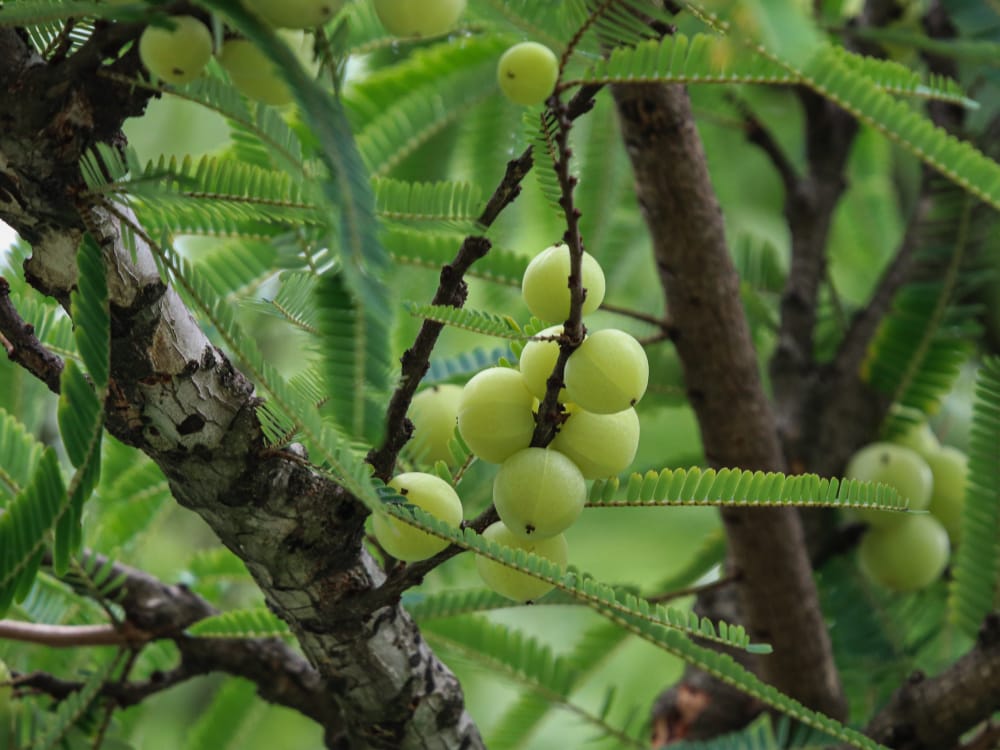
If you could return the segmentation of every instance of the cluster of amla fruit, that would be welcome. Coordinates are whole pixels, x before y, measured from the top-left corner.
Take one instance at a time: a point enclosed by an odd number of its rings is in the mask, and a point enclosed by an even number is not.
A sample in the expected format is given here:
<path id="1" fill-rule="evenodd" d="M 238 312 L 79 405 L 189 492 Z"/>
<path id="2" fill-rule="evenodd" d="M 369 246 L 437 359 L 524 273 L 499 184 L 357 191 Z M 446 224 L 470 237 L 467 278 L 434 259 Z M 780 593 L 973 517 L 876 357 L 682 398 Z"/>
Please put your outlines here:
<path id="1" fill-rule="evenodd" d="M 161 80 L 174 85 L 186 84 L 199 77 L 213 56 L 213 38 L 207 26 L 192 15 L 171 16 L 168 26 L 150 26 L 142 34 L 139 44 L 140 58 L 149 72 Z M 215 54 L 236 88 L 246 96 L 267 105 L 282 106 L 291 103 L 293 96 L 274 63 L 249 40 L 232 36 L 225 40 Z M 408 0 L 371 0 L 375 11 L 387 32 L 400 37 L 429 37 L 446 33 L 452 29 L 465 8 L 466 0 L 430 0 L 423 2 Z M 301 30 L 318 27 L 333 19 L 344 5 L 346 0 L 243 0 L 244 6 L 269 25 L 277 29 L 295 53 L 304 56 L 304 37 Z"/>
<path id="2" fill-rule="evenodd" d="M 531 447 L 538 410 L 559 355 L 562 324 L 541 330 L 522 350 L 518 369 L 496 366 L 479 371 L 464 387 L 448 385 L 428 389 L 415 396 L 409 414 L 414 426 L 414 452 L 425 461 L 450 460 L 455 425 L 468 448 L 481 460 L 500 465 L 493 484 L 493 502 L 500 520 L 483 531 L 484 538 L 567 565 L 568 548 L 564 533 L 582 513 L 587 495 L 586 481 L 617 475 L 632 463 L 638 446 L 639 422 L 634 407 L 644 394 L 648 380 L 648 362 L 641 344 L 627 333 L 610 328 L 588 335 L 568 358 L 559 393 L 560 427 L 549 447 Z M 533 315 L 546 322 L 567 320 L 570 308 L 570 255 L 567 245 L 550 246 L 531 261 L 523 277 L 522 296 Z M 396 476 L 389 484 L 417 507 L 457 527 L 461 523 L 462 505 L 452 486 L 434 475 L 413 472 Z M 386 551 L 402 560 L 421 560 L 443 550 L 447 543 L 392 517 L 378 516 L 374 522 L 374 535 Z M 533 601 L 553 588 L 551 584 L 478 555 L 475 566 L 488 587 L 516 601 Z M 604 273 L 592 255 L 582 254 L 582 284 L 586 291 L 582 314 L 593 312 L 604 298 Z"/>
<path id="3" fill-rule="evenodd" d="M 964 503 L 967 468 L 967 455 L 952 447 L 941 445 L 929 427 L 923 423 L 901 436 L 897 442 L 876 442 L 863 447 L 851 458 L 845 472 L 850 478 L 888 484 L 909 500 L 909 510 L 930 512 L 925 514 L 905 514 L 874 511 L 856 511 L 857 517 L 870 525 L 859 546 L 859 559 L 862 570 L 870 579 L 893 591 L 911 591 L 926 587 L 939 577 L 947 565 L 951 547 L 959 541 L 960 520 Z"/>
<path id="4" fill-rule="evenodd" d="M 218 50 L 214 50 L 212 34 L 202 21 L 188 14 L 170 17 L 166 26 L 149 26 L 141 36 L 139 46 L 140 58 L 149 72 L 162 81 L 176 85 L 189 83 L 201 75 L 214 54 L 236 88 L 247 97 L 268 105 L 281 106 L 291 103 L 293 97 L 274 63 L 248 39 L 228 36 Z M 523 42 L 509 48 L 499 60 L 497 76 L 500 89 L 511 101 L 525 106 L 543 103 L 553 91 L 558 77 L 558 59 L 548 47 L 535 42 Z M 435 37 L 452 31 L 466 7 L 466 0 L 371 0 L 375 12 L 385 29 L 392 35 L 403 38 Z M 272 27 L 282 30 L 282 37 L 300 57 L 304 56 L 304 36 L 289 31 L 315 28 L 333 19 L 347 0 L 243 0 L 246 8 Z"/>

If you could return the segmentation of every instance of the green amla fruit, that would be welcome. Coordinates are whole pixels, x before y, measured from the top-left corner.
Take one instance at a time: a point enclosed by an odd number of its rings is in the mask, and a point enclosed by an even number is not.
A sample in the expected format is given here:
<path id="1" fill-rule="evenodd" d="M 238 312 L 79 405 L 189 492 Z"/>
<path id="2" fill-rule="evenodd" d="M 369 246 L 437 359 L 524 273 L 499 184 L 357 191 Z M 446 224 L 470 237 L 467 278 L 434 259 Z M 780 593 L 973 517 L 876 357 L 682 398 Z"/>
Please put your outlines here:
<path id="1" fill-rule="evenodd" d="M 513 102 L 523 106 L 531 106 L 543 103 L 552 93 L 559 76 L 559 60 L 550 48 L 539 43 L 530 41 L 517 44 L 508 49 L 501 57 L 498 64 L 497 75 L 498 84 L 505 96 Z"/>
<path id="2" fill-rule="evenodd" d="M 409 504 L 416 506 L 425 512 L 457 528 L 461 523 L 463 515 L 461 501 L 452 486 L 435 475 L 417 472 L 399 474 L 387 484 L 404 496 Z M 373 531 L 377 540 L 386 551 L 398 559 L 409 562 L 426 559 L 441 551 L 448 545 L 448 541 L 423 531 L 389 515 L 375 514 L 373 518 Z"/>
<path id="3" fill-rule="evenodd" d="M 551 449 L 529 447 L 510 456 L 502 465 L 494 480 L 493 499 L 498 515 L 512 533 L 525 538 L 545 538 L 561 533 L 578 518 L 584 507 L 587 492 L 584 477 L 573 461 L 563 454 Z"/>
<path id="4" fill-rule="evenodd" d="M 459 405 L 463 390 L 460 385 L 446 384 L 428 388 L 418 393 L 412 400 L 408 415 L 414 427 L 411 445 L 414 455 L 421 461 L 433 463 L 439 460 L 449 464 L 455 463 L 449 446 L 456 428 Z"/>
<path id="5" fill-rule="evenodd" d="M 866 532 L 859 546 L 859 559 L 863 572 L 872 580 L 889 589 L 897 591 L 911 591 L 923 588 L 934 582 L 941 575 L 948 561 L 950 548 L 947 533 L 942 525 L 931 515 L 907 515 L 894 525 L 872 528 Z"/>
<path id="6" fill-rule="evenodd" d="M 961 529 L 961 519 L 965 501 L 968 466 L 968 458 L 962 451 L 950 446 L 945 446 L 925 457 L 933 476 L 933 485 L 929 507 L 930 513 L 939 520 L 948 533 L 950 539 L 954 544 L 959 541 Z"/>
<path id="7" fill-rule="evenodd" d="M 519 368 L 526 385 L 533 396 L 540 400 L 544 399 L 546 392 L 548 379 L 551 375 L 559 355 L 559 342 L 554 340 L 533 340 L 526 343 L 521 353 L 519 361 Z M 547 327 L 534 335 L 539 338 L 560 336 L 564 330 L 562 325 Z M 565 387 L 559 390 L 559 401 L 564 403 L 567 399 Z"/>
<path id="8" fill-rule="evenodd" d="M 928 456 L 937 452 L 941 449 L 941 445 L 934 433 L 926 422 L 911 426 L 906 432 L 893 439 L 894 443 L 911 449 L 926 460 Z"/>
<path id="9" fill-rule="evenodd" d="M 199 76 L 211 58 L 213 45 L 211 31 L 199 20 L 191 16 L 182 15 L 170 17 L 173 28 L 150 26 L 145 29 L 139 40 L 139 58 L 148 71 L 163 81 L 177 85 L 189 83 Z"/>
<path id="10" fill-rule="evenodd" d="M 551 444 L 551 448 L 564 454 L 574 462 L 586 479 L 599 479 L 617 475 L 631 465 L 636 455 L 640 433 L 639 419 L 634 408 L 611 414 L 594 414 L 584 410 L 573 404 L 567 404 L 566 409 L 568 417 Z"/>
<path id="11" fill-rule="evenodd" d="M 571 297 L 568 282 L 570 271 L 570 252 L 567 244 L 558 244 L 547 248 L 533 258 L 528 265 L 522 279 L 522 296 L 531 313 L 542 320 L 554 323 L 563 322 L 569 317 Z M 603 270 L 595 258 L 584 251 L 581 262 L 582 285 L 587 290 L 582 309 L 583 316 L 596 310 L 604 299 L 606 282 Z"/>
<path id="12" fill-rule="evenodd" d="M 588 411 L 599 414 L 611 414 L 623 411 L 635 405 L 642 398 L 648 385 L 649 369 L 647 357 L 640 343 L 633 337 L 622 331 L 614 329 L 606 329 L 592 333 L 569 358 L 565 369 L 564 378 L 568 399 Z"/>
<path id="13" fill-rule="evenodd" d="M 534 398 L 528 389 L 520 372 L 508 368 L 496 367 L 478 372 L 464 387 L 458 409 L 458 427 L 463 439 L 474 454 L 483 460 L 492 463 L 501 463 L 517 451 L 529 446 L 535 429 L 535 422 L 533 410 Z"/>
<path id="14" fill-rule="evenodd" d="M 281 106 L 288 104 L 293 100 L 293 95 L 272 61 L 251 42 L 245 39 L 230 39 L 224 43 L 217 59 L 227 72 L 234 86 L 245 96 L 268 105 Z"/>
<path id="15" fill-rule="evenodd" d="M 389 0 L 373 0 L 373 6 L 380 21 L 389 33 L 399 37 L 432 37 L 447 33 L 453 29 L 466 6 L 466 0 Z"/>
<path id="16" fill-rule="evenodd" d="M 554 585 L 476 554 L 475 560 L 477 571 L 484 582 L 490 589 L 517 602 L 535 601 L 552 589 Z M 565 567 L 568 559 L 568 546 L 564 534 L 543 538 L 524 539 L 517 536 L 501 522 L 496 522 L 487 528 L 482 534 L 484 538 L 515 549 L 521 549 L 553 561 L 561 567 Z"/>
<path id="17" fill-rule="evenodd" d="M 323 24 L 332 19 L 344 5 L 344 0 L 244 0 L 246 7 L 272 26 L 284 28 L 303 29 L 312 28 Z"/>
<path id="18" fill-rule="evenodd" d="M 901 496 L 909 499 L 909 510 L 925 510 L 930 502 L 933 479 L 931 471 L 926 461 L 914 451 L 903 446 L 884 442 L 876 442 L 862 448 L 850 460 L 845 470 L 845 476 L 852 479 L 885 484 L 895 488 Z M 901 522 L 906 516 L 900 513 L 872 510 L 857 510 L 857 517 L 875 527 L 887 527 Z"/>

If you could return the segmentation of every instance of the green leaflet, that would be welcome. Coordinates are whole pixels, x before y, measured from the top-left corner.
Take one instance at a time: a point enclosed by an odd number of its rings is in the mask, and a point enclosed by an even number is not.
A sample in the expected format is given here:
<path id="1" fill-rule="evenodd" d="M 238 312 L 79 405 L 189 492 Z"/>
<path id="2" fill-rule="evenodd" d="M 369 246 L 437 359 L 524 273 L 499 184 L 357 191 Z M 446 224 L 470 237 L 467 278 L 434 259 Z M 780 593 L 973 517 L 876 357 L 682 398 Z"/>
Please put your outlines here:
<path id="1" fill-rule="evenodd" d="M 288 625 L 269 610 L 263 608 L 233 610 L 200 620 L 186 630 L 188 635 L 206 638 L 252 638 L 291 637 Z"/>
<path id="2" fill-rule="evenodd" d="M 667 82 L 690 83 L 747 83 L 770 84 L 805 82 L 803 75 L 779 55 L 774 56 L 760 48 L 746 47 L 731 38 L 700 34 L 689 37 L 679 34 L 659 40 L 650 40 L 631 48 L 616 48 L 607 59 L 598 62 L 582 77 L 582 82 L 593 83 L 634 82 L 639 83 Z M 857 55 L 840 48 L 825 45 L 821 53 L 827 61 L 835 59 L 838 65 L 887 94 L 945 101 L 972 108 L 979 106 L 967 97 L 958 85 L 950 79 L 934 77 L 926 81 L 917 73 L 899 63 Z M 802 64 L 814 64 L 805 59 Z"/>
<path id="3" fill-rule="evenodd" d="M 306 183 L 285 171 L 221 157 L 207 155 L 196 160 L 186 157 L 182 161 L 161 159 L 150 163 L 130 180 L 114 183 L 113 192 L 132 196 L 136 212 L 148 227 L 166 227 L 176 234 L 191 233 L 255 237 L 272 235 L 296 227 L 322 224 L 314 196 L 302 187 Z"/>
<path id="4" fill-rule="evenodd" d="M 888 68 L 875 64 L 859 63 L 847 53 L 830 45 L 822 45 L 800 69 L 760 48 L 750 49 L 730 39 L 697 35 L 691 38 L 676 35 L 626 48 L 616 49 L 608 59 L 597 63 L 581 81 L 590 83 L 637 82 L 802 84 L 841 106 L 862 122 L 876 129 L 968 192 L 1000 209 L 1000 167 L 967 142 L 958 140 L 882 89 L 868 77 L 869 70 L 884 73 Z M 892 69 L 892 85 L 899 89 L 898 71 Z M 910 90 L 925 93 L 919 85 Z"/>
<path id="5" fill-rule="evenodd" d="M 101 480 L 91 501 L 97 508 L 88 527 L 89 547 L 105 551 L 134 548 L 141 543 L 163 511 L 170 506 L 172 498 L 168 484 L 159 467 L 133 449 L 111 440 L 104 440 L 105 457 L 101 473 Z"/>
<path id="6" fill-rule="evenodd" d="M 415 51 L 404 61 L 368 76 L 365 80 L 345 92 L 345 107 L 352 123 L 356 127 L 358 148 L 364 162 L 374 175 L 384 176 L 429 139 L 496 94 L 496 60 L 511 41 L 501 37 L 485 35 L 465 38 L 462 44 L 441 44 Z"/>
<path id="7" fill-rule="evenodd" d="M 588 506 L 597 507 L 695 505 L 731 505 L 866 508 L 890 511 L 905 511 L 905 503 L 896 490 L 888 486 L 847 479 L 826 479 L 813 474 L 788 476 L 778 473 L 768 473 L 736 469 L 703 469 L 693 467 L 689 469 L 667 469 L 630 474 L 622 493 L 619 479 L 596 480 L 591 487 Z"/>
<path id="8" fill-rule="evenodd" d="M 573 573 L 565 573 L 552 562 L 486 541 L 471 529 L 456 529 L 419 510 L 393 503 L 383 506 L 384 511 L 403 521 L 490 559 L 552 583 L 594 609 L 598 613 L 643 638 L 804 724 L 863 750 L 877 750 L 881 747 L 862 734 L 824 715 L 809 709 L 762 681 L 740 665 L 729 655 L 697 645 L 690 639 L 691 635 L 744 648 L 751 652 L 766 653 L 770 647 L 752 644 L 742 627 L 720 623 L 716 626 L 706 620 L 699 622 L 693 613 L 679 612 L 675 614 L 663 607 L 655 607 L 633 596 L 618 594 L 610 587 Z"/>
<path id="9" fill-rule="evenodd" d="M 677 656 L 692 665 L 729 684 L 803 724 L 835 739 L 865 750 L 885 750 L 860 732 L 850 728 L 820 713 L 807 708 L 797 701 L 784 695 L 776 688 L 764 682 L 741 666 L 729 655 L 699 646 L 688 639 L 680 632 L 664 628 L 628 615 L 618 615 L 606 610 L 605 615 L 631 632 Z"/>
<path id="10" fill-rule="evenodd" d="M 961 522 L 961 541 L 953 562 L 953 575 L 949 592 L 949 618 L 967 635 L 975 637 L 987 614 L 996 609 L 1000 590 L 1000 358 L 991 357 L 984 360 L 978 373 L 970 439 L 968 473 Z"/>
<path id="11" fill-rule="evenodd" d="M 486 368 L 496 366 L 502 358 L 512 362 L 515 358 L 509 347 L 497 347 L 490 349 L 478 347 L 450 357 L 432 358 L 430 367 L 422 382 L 427 385 L 447 382 L 457 379 L 466 380 L 473 375 Z"/>
<path id="12" fill-rule="evenodd" d="M 532 172 L 543 196 L 557 216 L 562 216 L 563 209 L 561 205 L 562 189 L 554 166 L 559 160 L 559 153 L 556 138 L 558 127 L 554 116 L 546 110 L 539 112 L 538 108 L 531 108 L 524 113 L 523 123 L 528 141 L 533 147 L 534 166 Z"/>
<path id="13" fill-rule="evenodd" d="M 492 623 L 482 617 L 466 617 L 459 620 L 436 620 L 423 626 L 422 631 L 430 641 L 458 654 L 521 685 L 535 699 L 532 705 L 546 710 L 554 704 L 565 707 L 577 716 L 592 725 L 603 735 L 617 740 L 617 747 L 630 747 L 641 748 L 645 746 L 637 737 L 606 721 L 604 713 L 595 713 L 572 701 L 569 696 L 580 677 L 574 661 L 565 657 L 555 657 L 549 647 L 514 628 Z M 511 746 L 506 742 L 495 743 L 491 737 L 489 746 Z"/>
<path id="14" fill-rule="evenodd" d="M 57 520 L 53 549 L 53 566 L 57 574 L 65 573 L 70 559 L 82 543 L 81 519 L 84 505 L 99 480 L 104 418 L 104 406 L 107 396 L 110 365 L 110 315 L 106 273 L 101 250 L 89 236 L 82 243 L 77 257 L 78 277 L 76 289 L 71 294 L 72 316 L 75 324 L 74 335 L 79 353 L 89 375 L 89 381 L 73 360 L 68 361 L 60 379 L 60 395 L 57 413 L 60 432 L 66 452 L 76 470 L 68 491 L 70 503 L 67 509 Z"/>
<path id="15" fill-rule="evenodd" d="M 335 210 L 328 245 L 336 248 L 343 263 L 340 270 L 346 283 L 371 321 L 381 321 L 387 326 L 391 324 L 393 312 L 383 278 L 390 259 L 377 238 L 373 198 L 368 171 L 354 138 L 346 113 L 339 99 L 332 96 L 307 75 L 290 49 L 276 34 L 234 0 L 213 0 L 210 5 L 226 14 L 230 21 L 278 65 L 297 101 L 315 144 L 318 155 L 329 174 L 319 182 L 327 206 Z"/>
<path id="16" fill-rule="evenodd" d="M 4 410 L 0 408 L 0 509 L 8 504 L 30 479 L 45 447 L 27 431 L 22 423 Z"/>
<path id="17" fill-rule="evenodd" d="M 936 193 L 932 215 L 921 222 L 920 245 L 915 258 L 914 280 L 900 289 L 869 348 L 868 356 L 862 365 L 862 376 L 903 409 L 889 416 L 882 431 L 890 438 L 908 429 L 907 413 L 933 413 L 950 390 L 962 366 L 972 352 L 974 338 L 979 329 L 977 308 L 967 304 L 957 304 L 955 300 L 967 293 L 968 279 L 975 273 L 969 269 L 969 256 L 975 256 L 973 198 L 950 185 Z"/>
<path id="18" fill-rule="evenodd" d="M 256 710 L 260 705 L 257 700 L 255 683 L 242 679 L 232 679 L 225 682 L 218 690 L 212 698 L 211 704 L 199 715 L 186 736 L 185 750 L 235 750 L 245 745 L 244 734 L 260 715 Z"/>
<path id="19" fill-rule="evenodd" d="M 108 5 L 97 2 L 76 2 L 70 3 L 63 0 L 17 0 L 17 2 L 7 3 L 0 10 L 0 27 L 11 26 L 28 26 L 41 25 L 73 18 L 107 15 Z"/>
<path id="20" fill-rule="evenodd" d="M 421 231 L 396 226 L 388 229 L 382 235 L 384 244 L 395 262 L 420 267 L 439 274 L 442 266 L 454 259 L 465 238 L 465 234 Z M 520 286 L 524 272 L 530 258 L 506 249 L 493 247 L 486 256 L 475 263 L 467 274 L 506 286 Z"/>
<path id="21" fill-rule="evenodd" d="M 443 305 L 421 305 L 407 301 L 404 306 L 411 315 L 444 324 L 499 338 L 522 340 L 527 340 L 532 336 L 524 332 L 510 316 L 494 314 L 489 312 L 459 308 Z"/>
<path id="22" fill-rule="evenodd" d="M 55 526 L 69 510 L 69 502 L 56 455 L 52 448 L 46 448 L 37 464 L 30 481 L 5 509 L 5 513 L 0 516 L 0 613 L 5 612 L 12 602 L 23 600 L 30 588 L 41 562 L 46 542 Z"/>
<path id="23" fill-rule="evenodd" d="M 315 302 L 318 310 L 317 337 L 325 365 L 324 392 L 328 398 L 324 407 L 350 436 L 373 445 L 380 444 L 385 420 L 382 399 L 388 390 L 391 365 L 389 348 L 390 332 L 386 322 L 353 297 L 341 278 L 331 273 L 321 278 L 316 288 Z"/>
<path id="24" fill-rule="evenodd" d="M 619 612 L 700 638 L 752 652 L 769 653 L 770 646 L 752 643 L 744 628 L 722 622 L 714 623 L 693 613 L 656 605 L 629 592 L 617 590 L 586 575 L 571 571 L 567 572 L 548 559 L 499 545 L 483 538 L 470 529 L 458 530 L 419 509 L 393 502 L 388 502 L 382 506 L 382 510 L 410 524 L 490 559 L 548 582 L 580 602 L 600 612 Z"/>
<path id="25" fill-rule="evenodd" d="M 61 746 L 67 734 L 74 725 L 83 718 L 102 688 L 122 661 L 124 652 L 119 652 L 114 658 L 108 659 L 105 663 L 94 668 L 90 671 L 79 690 L 74 692 L 58 703 L 58 707 L 51 713 L 46 714 L 46 719 L 37 730 L 36 738 L 31 745 L 32 750 L 49 750 Z"/>
<path id="26" fill-rule="evenodd" d="M 414 182 L 385 178 L 374 178 L 373 183 L 376 212 L 382 220 L 405 223 L 410 222 L 452 224 L 467 230 L 472 230 L 483 207 L 482 191 L 476 186 L 466 182 Z"/>

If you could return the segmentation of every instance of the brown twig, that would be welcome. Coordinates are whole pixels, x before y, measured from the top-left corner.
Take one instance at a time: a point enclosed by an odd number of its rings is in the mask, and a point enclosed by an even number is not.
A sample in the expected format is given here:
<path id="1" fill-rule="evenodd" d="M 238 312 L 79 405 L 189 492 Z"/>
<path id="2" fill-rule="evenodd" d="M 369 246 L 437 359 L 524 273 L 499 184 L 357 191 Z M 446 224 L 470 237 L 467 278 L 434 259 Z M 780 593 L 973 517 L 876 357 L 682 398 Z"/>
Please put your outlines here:
<path id="1" fill-rule="evenodd" d="M 648 324 L 667 331 L 672 327 L 669 318 L 662 318 L 646 313 L 610 303 L 604 302 L 600 305 L 600 310 L 631 318 Z"/>
<path id="2" fill-rule="evenodd" d="M 724 576 L 714 581 L 704 584 L 691 586 L 647 597 L 647 601 L 654 603 L 664 603 L 688 596 L 699 595 L 717 590 L 738 582 L 742 579 L 738 571 Z"/>
<path id="3" fill-rule="evenodd" d="M 60 378 L 64 365 L 63 361 L 57 356 L 48 351 L 36 336 L 32 325 L 25 322 L 16 309 L 10 299 L 10 286 L 6 279 L 0 276 L 0 342 L 6 351 L 8 358 L 25 369 L 44 383 L 54 393 L 60 393 Z"/>
<path id="4" fill-rule="evenodd" d="M 0 621 L 0 640 L 9 640 L 42 645 L 52 648 L 70 648 L 113 645 L 122 646 L 150 640 L 153 636 L 140 630 L 120 629 L 111 624 L 93 625 L 55 625 L 17 621 L 4 619 Z"/>
<path id="5" fill-rule="evenodd" d="M 412 426 L 406 421 L 406 414 L 413 397 L 429 366 L 431 353 L 444 326 L 436 322 L 424 320 L 413 344 L 401 357 L 402 370 L 399 384 L 392 396 L 387 409 L 385 438 L 382 445 L 369 453 L 367 460 L 375 469 L 375 475 L 387 482 L 391 478 L 398 455 L 412 434 Z M 465 239 L 454 260 L 442 269 L 440 282 L 431 303 L 459 307 L 464 303 L 466 290 L 464 275 L 474 263 L 488 253 L 491 244 L 485 237 L 471 236 Z M 478 225 L 484 229 L 491 226 L 503 210 L 515 200 L 520 193 L 522 181 L 532 169 L 534 163 L 532 147 L 528 147 L 521 155 L 508 162 L 504 175 L 477 220 Z M 573 120 L 592 109 L 594 96 L 601 86 L 586 86 L 581 88 L 566 106 L 568 116 Z"/>

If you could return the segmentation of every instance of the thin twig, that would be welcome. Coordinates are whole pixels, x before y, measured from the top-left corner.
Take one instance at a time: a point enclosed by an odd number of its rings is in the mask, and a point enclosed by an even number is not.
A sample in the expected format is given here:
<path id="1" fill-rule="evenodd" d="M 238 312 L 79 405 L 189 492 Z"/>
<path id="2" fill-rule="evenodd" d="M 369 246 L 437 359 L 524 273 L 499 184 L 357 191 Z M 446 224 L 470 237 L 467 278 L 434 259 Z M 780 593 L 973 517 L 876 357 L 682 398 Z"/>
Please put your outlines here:
<path id="1" fill-rule="evenodd" d="M 95 735 L 91 750 L 100 750 L 100 746 L 102 745 L 115 710 L 116 706 L 114 702 L 108 701 L 101 723 Z M 128 677 L 135 665 L 140 652 L 140 649 L 131 649 L 126 662 L 122 669 L 121 675 L 113 684 L 120 687 L 125 685 Z"/>
<path id="2" fill-rule="evenodd" d="M 387 410 L 385 438 L 381 446 L 369 453 L 367 461 L 375 468 L 375 475 L 387 482 L 391 478 L 399 453 L 412 434 L 412 427 L 406 420 L 406 414 L 418 386 L 429 366 L 430 356 L 443 325 L 425 319 L 412 345 L 401 358 L 402 369 L 399 385 L 391 397 Z M 469 236 L 463 242 L 454 260 L 442 269 L 441 280 L 431 303 L 456 306 L 463 304 L 465 291 L 464 275 L 475 262 L 486 255 L 490 248 L 490 242 L 481 236 Z M 520 156 L 508 162 L 505 173 L 477 220 L 478 225 L 484 229 L 492 225 L 500 214 L 520 194 L 521 183 L 533 167 L 534 162 L 532 148 L 528 147 Z M 594 105 L 593 98 L 602 86 L 583 86 L 566 105 L 567 116 L 574 119 L 590 111 Z"/>
<path id="3" fill-rule="evenodd" d="M 600 310 L 631 318 L 654 326 L 666 330 L 670 328 L 671 324 L 669 318 L 660 318 L 653 315 L 621 306 L 603 302 L 600 307 Z"/>
<path id="4" fill-rule="evenodd" d="M 696 595 L 716 590 L 737 582 L 741 581 L 741 576 L 738 572 L 727 575 L 709 583 L 691 586 L 657 595 L 647 597 L 647 601 L 654 603 L 663 603 L 688 596 Z"/>
<path id="5" fill-rule="evenodd" d="M 51 648 L 74 648 L 92 646 L 122 646 L 149 640 L 154 636 L 136 628 L 117 628 L 112 624 L 90 625 L 56 625 L 18 621 L 5 619 L 0 621 L 0 640 L 17 641 L 47 646 Z"/>
<path id="6" fill-rule="evenodd" d="M 802 179 L 795 166 L 788 157 L 769 129 L 757 118 L 746 101 L 734 94 L 727 94 L 726 98 L 739 112 L 742 118 L 742 126 L 748 142 L 759 147 L 769 159 L 779 175 L 784 185 L 786 193 L 790 194 L 798 190 Z"/>
<path id="7" fill-rule="evenodd" d="M 35 335 L 34 327 L 22 318 L 10 300 L 10 286 L 6 279 L 0 276 L 0 339 L 9 359 L 22 367 L 43 382 L 54 393 L 58 394 L 60 390 L 59 383 L 64 364 L 60 358 L 48 351 Z"/>

